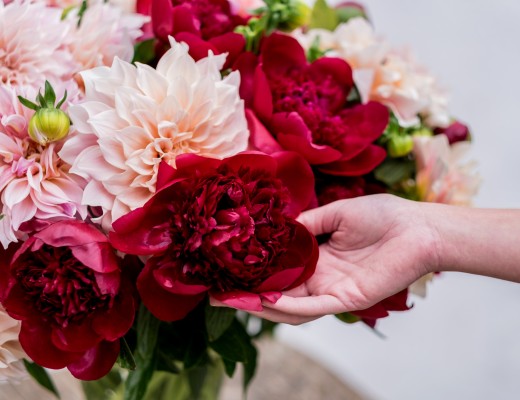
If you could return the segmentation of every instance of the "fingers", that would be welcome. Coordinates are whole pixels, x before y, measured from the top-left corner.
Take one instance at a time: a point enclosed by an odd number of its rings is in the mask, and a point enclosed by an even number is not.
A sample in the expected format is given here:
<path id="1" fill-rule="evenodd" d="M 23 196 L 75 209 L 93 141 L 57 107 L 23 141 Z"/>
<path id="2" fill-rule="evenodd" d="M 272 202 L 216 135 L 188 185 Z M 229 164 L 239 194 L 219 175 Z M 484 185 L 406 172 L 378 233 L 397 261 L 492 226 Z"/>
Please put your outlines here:
<path id="1" fill-rule="evenodd" d="M 274 311 L 305 318 L 311 318 L 315 319 L 325 315 L 342 313 L 348 311 L 343 303 L 336 297 L 329 295 L 324 295 L 304 297 L 293 297 L 284 295 L 275 303 L 263 302 L 264 307 Z"/>
<path id="2" fill-rule="evenodd" d="M 264 311 L 258 312 L 250 312 L 248 313 L 257 317 L 279 323 L 283 323 L 293 325 L 298 325 L 309 322 L 320 317 L 304 317 L 285 313 L 265 307 L 264 306 Z"/>
<path id="3" fill-rule="evenodd" d="M 297 220 L 305 226 L 315 236 L 327 233 L 335 232 L 338 228 L 341 220 L 341 216 L 339 213 L 339 202 L 334 202 L 324 206 L 303 212 L 299 216 Z"/>

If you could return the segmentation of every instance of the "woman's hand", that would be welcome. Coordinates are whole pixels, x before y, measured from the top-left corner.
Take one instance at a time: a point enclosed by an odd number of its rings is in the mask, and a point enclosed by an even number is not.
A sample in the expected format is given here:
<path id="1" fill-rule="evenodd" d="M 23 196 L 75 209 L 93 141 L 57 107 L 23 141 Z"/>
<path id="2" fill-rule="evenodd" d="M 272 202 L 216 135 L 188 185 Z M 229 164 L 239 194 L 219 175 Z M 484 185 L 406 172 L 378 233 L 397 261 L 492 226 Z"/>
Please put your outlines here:
<path id="1" fill-rule="evenodd" d="M 331 234 L 327 242 L 320 246 L 320 255 L 315 274 L 304 284 L 287 292 L 274 304 L 265 302 L 263 312 L 251 314 L 277 322 L 297 324 L 313 320 L 325 315 L 364 309 L 402 290 L 422 276 L 436 268 L 437 264 L 437 239 L 435 231 L 417 203 L 388 195 L 375 195 L 360 198 L 338 201 L 325 206 L 305 212 L 298 218 L 314 235 Z"/>

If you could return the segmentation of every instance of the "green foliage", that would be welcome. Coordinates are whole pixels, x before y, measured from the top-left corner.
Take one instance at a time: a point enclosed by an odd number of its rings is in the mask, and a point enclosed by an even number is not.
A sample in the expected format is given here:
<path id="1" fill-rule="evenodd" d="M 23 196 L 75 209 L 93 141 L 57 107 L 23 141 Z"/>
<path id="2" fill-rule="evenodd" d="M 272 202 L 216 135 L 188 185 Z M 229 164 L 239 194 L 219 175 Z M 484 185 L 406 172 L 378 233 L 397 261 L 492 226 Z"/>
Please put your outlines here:
<path id="1" fill-rule="evenodd" d="M 236 310 L 231 308 L 223 307 L 213 307 L 207 303 L 205 310 L 205 322 L 209 341 L 211 342 L 216 340 L 229 328 L 233 321 L 236 314 Z"/>
<path id="2" fill-rule="evenodd" d="M 251 338 L 241 323 L 235 318 L 230 326 L 220 338 L 215 341 L 210 343 L 210 347 L 225 360 L 226 372 L 230 373 L 233 369 L 231 363 L 242 362 L 244 366 L 244 390 L 246 390 L 256 370 L 257 356 L 257 351 L 251 340 Z"/>
<path id="3" fill-rule="evenodd" d="M 26 107 L 35 111 L 39 111 L 41 109 L 59 109 L 67 99 L 67 91 L 65 90 L 63 98 L 55 106 L 56 99 L 56 95 L 54 90 L 51 84 L 46 79 L 44 89 L 44 95 L 39 92 L 35 101 L 37 101 L 39 104 L 33 102 L 21 96 L 18 96 L 20 103 Z"/>
<path id="4" fill-rule="evenodd" d="M 23 362 L 25 367 L 28 372 L 41 386 L 49 391 L 54 394 L 58 398 L 60 398 L 59 392 L 57 390 L 52 380 L 49 376 L 44 368 L 39 365 L 35 363 L 30 362 L 24 358 Z"/>
<path id="5" fill-rule="evenodd" d="M 339 23 L 339 18 L 335 9 L 329 6 L 325 0 L 317 0 L 315 3 L 311 13 L 311 16 L 309 26 L 310 29 L 324 29 L 333 31 Z"/>
<path id="6" fill-rule="evenodd" d="M 136 369 L 130 373 L 126 381 L 125 385 L 124 400 L 141 400 L 145 394 L 148 384 L 151 379 L 156 368 L 157 358 L 156 353 L 160 321 L 153 316 L 142 304 L 138 313 L 137 325 L 137 346 L 134 354 L 136 365 Z"/>
<path id="7" fill-rule="evenodd" d="M 118 358 L 118 363 L 121 368 L 127 369 L 132 371 L 136 369 L 136 362 L 133 355 L 131 350 L 127 342 L 124 337 L 120 339 L 121 347 L 120 354 Z"/>
<path id="8" fill-rule="evenodd" d="M 155 51 L 155 39 L 151 39 L 142 41 L 135 44 L 134 49 L 134 55 L 132 63 L 137 63 L 137 62 L 145 64 L 149 64 L 154 60 L 156 56 Z"/>
<path id="9" fill-rule="evenodd" d="M 350 19 L 360 17 L 367 19 L 368 19 L 367 16 L 363 10 L 357 7 L 349 6 L 347 7 L 339 7 L 336 11 L 338 17 L 339 23 L 344 23 L 349 21 Z"/>
<path id="10" fill-rule="evenodd" d="M 343 322 L 350 324 L 358 322 L 362 319 L 361 318 L 350 313 L 346 312 L 345 313 L 337 314 L 336 313 L 335 317 Z"/>
<path id="11" fill-rule="evenodd" d="M 411 160 L 407 159 L 393 159 L 389 158 L 382 163 L 374 172 L 376 179 L 382 182 L 391 187 L 401 182 L 411 178 L 415 172 L 415 162 Z"/>

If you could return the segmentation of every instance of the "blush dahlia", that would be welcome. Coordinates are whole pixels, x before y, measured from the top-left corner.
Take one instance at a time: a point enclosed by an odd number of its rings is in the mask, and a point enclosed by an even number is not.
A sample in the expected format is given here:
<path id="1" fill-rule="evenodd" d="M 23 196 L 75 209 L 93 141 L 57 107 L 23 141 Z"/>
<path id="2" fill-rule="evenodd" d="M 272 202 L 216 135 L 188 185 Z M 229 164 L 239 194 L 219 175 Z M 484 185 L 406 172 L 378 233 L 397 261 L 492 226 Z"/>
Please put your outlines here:
<path id="1" fill-rule="evenodd" d="M 117 259 L 105 236 L 91 226 L 78 221 L 62 221 L 49 226 L 34 235 L 23 244 L 2 268 L 0 275 L 0 297 L 7 312 L 14 318 L 22 321 L 20 336 L 21 345 L 32 360 L 45 367 L 56 369 L 67 367 L 75 377 L 85 380 L 99 379 L 111 369 L 119 353 L 119 339 L 132 327 L 135 311 L 135 301 L 133 291 L 121 275 Z"/>
<path id="2" fill-rule="evenodd" d="M 208 294 L 229 305 L 246 310 L 262 310 L 261 299 L 265 298 L 276 301 L 281 291 L 297 286 L 313 274 L 319 252 L 314 237 L 294 219 L 312 201 L 314 180 L 311 171 L 305 160 L 295 153 L 283 152 L 272 156 L 256 153 L 245 153 L 223 160 L 208 159 L 193 155 L 179 156 L 176 170 L 164 163 L 160 166 L 159 191 L 145 206 L 130 213 L 116 221 L 110 239 L 114 247 L 129 254 L 151 255 L 138 279 L 138 289 L 144 303 L 157 318 L 168 321 L 181 319 Z"/>

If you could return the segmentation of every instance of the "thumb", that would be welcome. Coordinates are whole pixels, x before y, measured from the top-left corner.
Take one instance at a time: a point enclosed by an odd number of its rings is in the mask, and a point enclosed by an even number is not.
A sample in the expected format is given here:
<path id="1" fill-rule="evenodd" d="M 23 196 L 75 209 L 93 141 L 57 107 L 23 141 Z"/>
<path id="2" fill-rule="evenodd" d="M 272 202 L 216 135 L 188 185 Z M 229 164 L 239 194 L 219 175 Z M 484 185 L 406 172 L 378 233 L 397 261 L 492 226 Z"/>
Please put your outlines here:
<path id="1" fill-rule="evenodd" d="M 303 212 L 298 216 L 297 220 L 305 226 L 313 235 L 317 236 L 323 234 L 335 232 L 338 228 L 341 220 L 340 206 L 341 202 L 337 201 L 327 205 Z"/>

